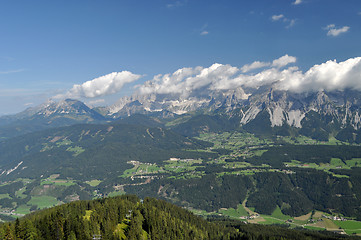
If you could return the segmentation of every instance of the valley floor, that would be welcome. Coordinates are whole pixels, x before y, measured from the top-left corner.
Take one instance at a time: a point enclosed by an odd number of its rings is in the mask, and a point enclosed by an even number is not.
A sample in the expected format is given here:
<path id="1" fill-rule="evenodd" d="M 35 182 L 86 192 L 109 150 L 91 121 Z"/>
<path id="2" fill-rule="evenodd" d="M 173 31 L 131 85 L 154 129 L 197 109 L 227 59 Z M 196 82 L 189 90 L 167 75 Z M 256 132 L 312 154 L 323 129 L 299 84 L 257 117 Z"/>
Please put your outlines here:
<path id="1" fill-rule="evenodd" d="M 226 132 L 218 134 L 214 133 L 201 134 L 200 140 L 211 142 L 215 145 L 206 149 L 193 151 L 209 153 L 219 153 L 219 157 L 210 159 L 184 159 L 176 156 L 158 163 L 143 161 L 128 161 L 129 168 L 112 180 L 96 179 L 89 179 L 85 181 L 68 178 L 63 178 L 58 174 L 53 174 L 49 176 L 44 176 L 41 180 L 20 178 L 9 182 L 2 182 L 0 188 L 0 215 L 3 220 L 10 220 L 39 209 L 47 208 L 67 202 L 87 198 L 99 198 L 107 196 L 113 196 L 139 191 L 142 195 L 150 192 L 142 193 L 142 186 L 158 186 L 152 191 L 153 196 L 161 197 L 174 202 L 181 202 L 168 186 L 163 184 L 157 185 L 151 185 L 158 181 L 190 181 L 200 179 L 211 173 L 217 177 L 232 176 L 256 176 L 261 173 L 275 173 L 287 176 L 294 175 L 300 169 L 312 169 L 323 172 L 337 179 L 349 179 L 351 175 L 344 174 L 361 165 L 361 158 L 341 159 L 335 155 L 329 162 L 322 161 L 306 162 L 301 159 L 287 159 L 280 163 L 269 159 L 261 159 L 269 152 L 272 147 L 291 146 L 351 146 L 331 138 L 329 142 L 319 142 L 303 136 L 294 138 L 288 137 L 279 137 L 272 139 L 261 139 L 252 134 L 236 132 Z M 314 210 L 301 216 L 292 217 L 281 212 L 286 206 L 278 206 L 270 215 L 258 213 L 255 208 L 250 207 L 247 198 L 235 208 L 227 207 L 220 207 L 214 211 L 197 210 L 190 202 L 183 199 L 188 204 L 184 205 L 198 215 L 207 216 L 225 216 L 250 223 L 267 224 L 285 224 L 293 228 L 301 227 L 310 229 L 335 231 L 342 234 L 361 235 L 361 223 L 338 212 L 323 212 Z M 284 156 L 290 153 L 285 152 Z"/>

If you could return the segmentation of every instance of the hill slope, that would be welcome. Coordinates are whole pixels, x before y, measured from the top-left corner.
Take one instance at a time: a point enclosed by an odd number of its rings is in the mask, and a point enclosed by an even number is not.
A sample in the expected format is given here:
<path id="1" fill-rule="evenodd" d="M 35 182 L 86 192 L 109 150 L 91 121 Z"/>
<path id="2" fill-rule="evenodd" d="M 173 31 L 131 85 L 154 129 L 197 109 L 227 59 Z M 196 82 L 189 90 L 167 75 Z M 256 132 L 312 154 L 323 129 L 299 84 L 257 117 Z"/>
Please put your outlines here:
<path id="1" fill-rule="evenodd" d="M 274 227 L 249 227 L 243 224 L 235 222 L 228 223 L 231 227 L 227 227 L 223 224 L 211 223 L 187 211 L 169 203 L 151 198 L 147 198 L 142 201 L 134 196 L 124 196 L 120 197 L 87 201 L 79 201 L 59 206 L 28 215 L 11 223 L 4 224 L 0 226 L 0 239 L 79 239 L 85 240 L 90 239 L 209 239 L 321 239 L 343 239 L 348 237 L 343 237 L 330 233 L 327 234 L 314 232 L 290 230 Z"/>
<path id="2" fill-rule="evenodd" d="M 26 135 L 8 140 L 4 142 L 0 145 L 0 178 L 7 179 L 22 177 L 31 177 L 43 175 L 48 175 L 56 173 L 65 178 L 81 179 L 102 178 L 115 174 L 121 175 L 130 165 L 126 162 L 135 161 L 157 163 L 168 159 L 172 157 L 192 157 L 207 156 L 207 153 L 201 153 L 186 151 L 200 149 L 210 145 L 209 143 L 185 137 L 171 131 L 158 127 L 148 127 L 137 125 L 121 124 L 99 125 L 91 125 L 85 124 L 48 130 Z"/>

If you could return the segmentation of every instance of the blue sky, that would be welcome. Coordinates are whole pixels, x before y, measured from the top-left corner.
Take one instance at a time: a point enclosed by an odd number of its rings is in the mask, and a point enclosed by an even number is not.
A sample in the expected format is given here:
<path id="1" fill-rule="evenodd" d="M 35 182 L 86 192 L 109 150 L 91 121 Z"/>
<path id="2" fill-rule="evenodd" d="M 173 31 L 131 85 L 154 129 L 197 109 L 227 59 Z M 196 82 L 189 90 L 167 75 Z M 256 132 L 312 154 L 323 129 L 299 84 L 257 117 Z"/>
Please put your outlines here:
<path id="1" fill-rule="evenodd" d="M 239 68 L 255 61 L 270 62 L 287 54 L 297 58 L 297 65 L 303 73 L 316 64 L 335 59 L 339 62 L 361 56 L 361 0 L 227 0 L 221 1 L 203 0 L 107 0 L 101 1 L 89 0 L 39 1 L 0 1 L 0 115 L 15 113 L 43 102 L 53 96 L 67 92 L 76 84 L 80 85 L 87 81 L 115 72 L 129 71 L 137 76 L 131 84 L 124 84 L 120 91 L 95 98 L 81 98 L 88 103 L 97 100 L 105 100 L 100 104 L 110 104 L 121 96 L 132 92 L 132 86 L 151 79 L 158 74 L 172 73 L 180 68 L 201 66 L 208 67 L 215 63 L 226 64 Z"/>

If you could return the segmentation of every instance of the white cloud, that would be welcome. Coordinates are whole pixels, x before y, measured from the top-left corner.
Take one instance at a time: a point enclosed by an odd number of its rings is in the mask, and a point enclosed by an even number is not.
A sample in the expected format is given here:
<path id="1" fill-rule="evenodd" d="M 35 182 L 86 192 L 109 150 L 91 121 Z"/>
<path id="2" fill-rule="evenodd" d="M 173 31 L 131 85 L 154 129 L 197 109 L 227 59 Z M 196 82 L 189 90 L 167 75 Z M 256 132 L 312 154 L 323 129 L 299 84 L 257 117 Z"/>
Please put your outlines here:
<path id="1" fill-rule="evenodd" d="M 284 15 L 282 14 L 278 15 L 274 15 L 271 17 L 272 21 L 278 21 L 284 18 Z"/>
<path id="2" fill-rule="evenodd" d="M 208 35 L 209 33 L 209 32 L 204 30 L 205 31 L 203 31 L 199 34 L 203 36 L 205 35 Z"/>
<path id="3" fill-rule="evenodd" d="M 349 59 L 339 63 L 335 60 L 326 62 L 319 65 L 315 65 L 304 73 L 296 66 L 280 69 L 291 63 L 295 63 L 297 59 L 293 56 L 285 55 L 271 62 L 265 62 L 257 61 L 239 68 L 229 65 L 225 65 L 216 63 L 207 68 L 201 67 L 180 69 L 171 74 L 157 75 L 153 79 L 138 87 L 138 94 L 150 94 L 154 93 L 161 94 L 175 94 L 182 97 L 190 96 L 194 92 L 204 89 L 223 90 L 234 89 L 239 87 L 243 87 L 259 88 L 260 86 L 272 84 L 275 89 L 286 90 L 297 92 L 302 92 L 326 90 L 328 91 L 337 90 L 342 90 L 349 88 L 361 91 L 361 57 Z M 246 73 L 252 70 L 261 68 L 266 68 L 256 73 Z"/>
<path id="4" fill-rule="evenodd" d="M 180 7 L 185 5 L 186 1 L 174 1 L 176 2 L 165 5 L 168 7 L 166 8 L 175 8 Z"/>
<path id="5" fill-rule="evenodd" d="M 349 26 L 344 26 L 340 28 L 336 28 L 335 24 L 330 24 L 323 29 L 328 30 L 327 35 L 327 36 L 331 36 L 335 37 L 340 35 L 340 34 L 348 32 L 350 28 Z"/>
<path id="6" fill-rule="evenodd" d="M 296 1 L 292 3 L 295 5 L 298 5 L 302 3 L 302 0 L 294 0 Z"/>
<path id="7" fill-rule="evenodd" d="M 282 14 L 279 15 L 273 15 L 271 18 L 271 19 L 273 22 L 280 21 L 284 22 L 286 25 L 287 23 L 286 28 L 290 28 L 294 26 L 296 22 L 296 20 L 294 19 L 289 19 L 287 18 Z"/>
<path id="8" fill-rule="evenodd" d="M 244 73 L 257 69 L 269 66 L 272 64 L 268 62 L 264 62 L 256 61 L 254 62 L 253 63 L 244 65 L 241 69 L 242 72 Z"/>
<path id="9" fill-rule="evenodd" d="M 287 54 L 283 56 L 277 59 L 276 59 L 272 62 L 272 66 L 277 68 L 281 68 L 286 66 L 291 63 L 295 63 L 297 60 L 297 58 L 292 56 L 290 56 Z"/>
<path id="10" fill-rule="evenodd" d="M 309 91 L 316 91 L 325 90 L 329 91 L 336 90 L 343 90 L 349 88 L 356 90 L 361 90 L 361 57 L 356 58 L 352 58 L 338 64 L 336 60 L 331 60 L 326 62 L 319 65 L 316 65 L 309 69 L 306 73 L 301 76 L 303 77 L 295 80 L 292 87 L 288 86 L 289 89 L 300 92 Z"/>
<path id="11" fill-rule="evenodd" d="M 295 63 L 297 60 L 297 58 L 287 54 L 285 55 L 272 61 L 272 63 L 268 62 L 264 62 L 256 61 L 250 64 L 247 64 L 242 67 L 241 70 L 244 73 L 257 69 L 266 67 L 270 67 L 281 68 L 287 66 L 288 64 Z"/>
<path id="12" fill-rule="evenodd" d="M 153 78 L 153 80 L 149 81 L 142 85 L 138 87 L 138 91 L 142 94 L 148 94 L 152 93 L 163 94 L 170 94 L 168 93 L 177 94 L 186 97 L 192 92 L 205 87 L 207 88 L 216 82 L 223 79 L 229 79 L 240 70 L 229 65 L 225 65 L 216 63 L 207 68 L 200 67 L 192 68 L 183 68 L 176 71 L 172 74 L 158 75 Z"/>
<path id="13" fill-rule="evenodd" d="M 63 97 L 72 98 L 78 98 L 82 97 L 91 98 L 103 96 L 113 94 L 120 91 L 124 84 L 136 81 L 142 76 L 140 75 L 134 74 L 128 71 L 123 71 L 121 72 L 114 72 L 94 79 L 86 82 L 80 85 L 76 84 L 69 90 L 66 94 L 58 95 L 54 98 L 65 98 Z"/>
<path id="14" fill-rule="evenodd" d="M 229 65 L 216 63 L 208 67 L 181 68 L 172 73 L 156 75 L 150 80 L 136 87 L 136 95 L 161 94 L 173 94 L 178 97 L 183 98 L 193 96 L 208 89 L 215 90 L 226 90 L 238 88 L 258 88 L 262 86 L 272 84 L 274 89 L 302 92 L 326 90 L 326 91 L 350 89 L 361 90 L 361 57 L 351 58 L 343 62 L 338 62 L 333 60 L 311 67 L 308 71 L 303 72 L 296 66 L 287 67 L 288 65 L 297 62 L 297 57 L 286 55 L 269 62 L 255 61 L 240 68 Z M 120 90 L 124 84 L 135 81 L 142 76 L 125 71 L 122 72 L 115 72 L 92 80 L 79 85 L 74 85 L 72 89 L 66 94 L 60 97 L 71 97 L 75 98 L 82 97 L 90 98 L 103 96 L 114 93 Z M 91 104 L 97 104 L 102 103 L 103 99 L 92 100 Z"/>

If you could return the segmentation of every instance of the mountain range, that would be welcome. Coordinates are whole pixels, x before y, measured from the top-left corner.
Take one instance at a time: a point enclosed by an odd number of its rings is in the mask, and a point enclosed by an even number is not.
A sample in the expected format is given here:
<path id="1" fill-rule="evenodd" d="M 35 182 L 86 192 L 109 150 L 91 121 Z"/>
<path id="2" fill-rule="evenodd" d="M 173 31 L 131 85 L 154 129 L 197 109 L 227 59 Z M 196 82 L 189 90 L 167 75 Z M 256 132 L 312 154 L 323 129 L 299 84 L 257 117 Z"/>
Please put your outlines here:
<path id="1" fill-rule="evenodd" d="M 195 116 L 199 114 L 204 114 L 210 116 L 220 116 L 227 121 L 232 119 L 233 128 L 243 128 L 252 133 L 289 135 L 302 134 L 320 140 L 326 140 L 330 137 L 334 137 L 351 142 L 361 142 L 360 130 L 361 122 L 361 93 L 355 90 L 307 92 L 299 93 L 274 89 L 272 84 L 255 89 L 250 88 L 246 89 L 239 88 L 232 90 L 211 90 L 207 88 L 200 89 L 185 96 L 181 94 L 135 94 L 129 97 L 122 97 L 113 105 L 105 107 L 90 108 L 80 101 L 67 99 L 57 102 L 50 101 L 37 107 L 28 109 L 16 115 L 0 117 L 0 138 L 6 138 L 52 127 L 67 126 L 77 123 L 104 123 L 124 118 L 136 114 L 143 114 L 169 120 L 186 116 Z"/>

